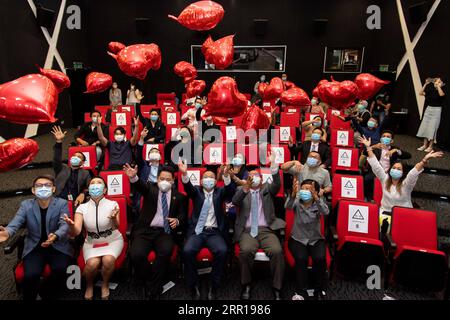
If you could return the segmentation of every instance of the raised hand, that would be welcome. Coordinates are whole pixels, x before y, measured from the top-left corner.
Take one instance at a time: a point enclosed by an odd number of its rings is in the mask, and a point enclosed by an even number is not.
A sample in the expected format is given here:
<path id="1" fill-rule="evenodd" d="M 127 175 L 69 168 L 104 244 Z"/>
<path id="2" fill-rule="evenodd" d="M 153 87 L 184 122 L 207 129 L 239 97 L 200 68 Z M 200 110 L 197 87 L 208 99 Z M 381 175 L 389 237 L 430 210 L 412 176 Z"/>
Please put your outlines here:
<path id="1" fill-rule="evenodd" d="M 136 127 L 137 127 L 139 123 L 139 118 L 140 117 L 136 116 L 133 118 L 134 124 Z"/>
<path id="2" fill-rule="evenodd" d="M 54 233 L 50 233 L 48 236 L 47 240 L 40 245 L 45 248 L 46 248 L 53 244 L 56 241 L 57 237 Z"/>
<path id="3" fill-rule="evenodd" d="M 124 171 L 126 175 L 130 178 L 134 178 L 137 174 L 138 171 L 138 167 L 136 165 L 134 168 L 132 167 L 127 163 L 126 163 L 123 168 Z"/>
<path id="4" fill-rule="evenodd" d="M 118 208 L 116 208 L 112 210 L 110 215 L 107 217 L 110 219 L 115 219 L 120 212 L 120 209 Z"/>
<path id="5" fill-rule="evenodd" d="M 293 182 L 292 187 L 293 185 L 291 197 L 294 198 L 295 198 L 299 190 L 299 187 L 298 178 L 295 176 L 293 180 Z"/>
<path id="6" fill-rule="evenodd" d="M 65 131 L 63 132 L 60 127 L 61 126 L 53 126 L 52 131 L 51 131 L 55 138 L 58 143 L 61 143 L 65 137 L 65 136 L 67 133 L 67 131 Z"/>
<path id="7" fill-rule="evenodd" d="M 9 239 L 9 235 L 5 227 L 1 226 L 0 227 L 0 243 L 3 242 L 7 241 Z"/>
<path id="8" fill-rule="evenodd" d="M 69 218 L 67 214 L 63 214 L 65 215 L 62 218 L 62 220 L 66 222 L 69 226 L 74 226 L 75 223 L 74 222 L 71 218 Z"/>
<path id="9" fill-rule="evenodd" d="M 366 146 L 366 148 L 369 148 L 371 145 L 371 138 L 367 139 L 365 136 L 361 136 L 359 139 L 359 142 Z"/>
<path id="10" fill-rule="evenodd" d="M 143 141 L 148 134 L 148 129 L 146 128 L 144 128 L 141 132 L 140 136 Z"/>
<path id="11" fill-rule="evenodd" d="M 425 154 L 424 160 L 426 161 L 430 160 L 429 159 L 442 157 L 445 154 L 441 151 L 431 151 L 431 152 L 426 155 Z"/>
<path id="12" fill-rule="evenodd" d="M 294 143 L 292 136 L 289 136 L 289 146 L 292 146 Z"/>
<path id="13" fill-rule="evenodd" d="M 249 191 L 252 186 L 253 180 L 253 176 L 249 175 L 243 186 L 243 189 L 247 192 Z"/>
<path id="14" fill-rule="evenodd" d="M 179 170 L 182 174 L 183 175 L 187 173 L 187 165 L 184 161 L 180 159 L 178 164 L 178 168 Z"/>

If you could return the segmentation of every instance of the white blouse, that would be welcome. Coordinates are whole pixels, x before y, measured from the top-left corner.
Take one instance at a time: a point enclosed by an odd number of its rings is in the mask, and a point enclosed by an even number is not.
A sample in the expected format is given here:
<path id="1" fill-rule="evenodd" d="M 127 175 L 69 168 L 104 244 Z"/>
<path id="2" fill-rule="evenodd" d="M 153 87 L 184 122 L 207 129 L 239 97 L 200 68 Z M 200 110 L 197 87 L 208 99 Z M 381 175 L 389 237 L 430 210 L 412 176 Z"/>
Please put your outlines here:
<path id="1" fill-rule="evenodd" d="M 85 203 L 80 205 L 75 211 L 83 215 L 83 223 L 85 228 L 87 232 L 93 232 L 98 233 L 110 229 L 114 229 L 113 221 L 109 217 L 114 209 L 119 208 L 118 203 L 105 198 L 104 198 L 99 201 L 98 208 L 92 199 Z"/>
<path id="2" fill-rule="evenodd" d="M 383 194 L 381 202 L 381 212 L 386 211 L 391 212 L 393 207 L 398 206 L 412 208 L 411 194 L 414 188 L 420 174 L 424 170 L 418 171 L 415 167 L 409 171 L 406 177 L 403 181 L 401 189 L 401 195 L 397 190 L 397 189 L 393 184 L 388 191 L 386 187 L 386 182 L 389 177 L 389 172 L 387 174 L 375 156 L 371 156 L 373 157 L 368 157 L 368 161 L 372 168 L 374 175 L 381 181 Z"/>

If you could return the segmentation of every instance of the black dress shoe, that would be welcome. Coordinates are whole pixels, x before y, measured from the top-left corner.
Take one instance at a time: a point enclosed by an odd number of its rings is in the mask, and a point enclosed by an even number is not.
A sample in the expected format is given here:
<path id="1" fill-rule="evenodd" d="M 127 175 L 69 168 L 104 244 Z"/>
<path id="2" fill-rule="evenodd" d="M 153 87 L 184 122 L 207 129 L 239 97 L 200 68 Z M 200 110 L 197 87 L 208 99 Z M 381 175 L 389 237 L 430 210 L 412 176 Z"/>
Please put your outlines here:
<path id="1" fill-rule="evenodd" d="M 198 286 L 196 286 L 191 289 L 192 300 L 200 300 L 201 298 L 200 290 L 199 290 Z"/>
<path id="2" fill-rule="evenodd" d="M 282 300 L 281 295 L 281 294 L 280 290 L 274 289 L 273 290 L 274 300 Z"/>
<path id="3" fill-rule="evenodd" d="M 251 287 L 250 285 L 246 285 L 242 287 L 241 298 L 241 300 L 248 300 L 250 299 L 251 291 Z"/>
<path id="4" fill-rule="evenodd" d="M 215 286 L 211 286 L 209 289 L 208 294 L 208 300 L 217 300 L 217 288 Z"/>

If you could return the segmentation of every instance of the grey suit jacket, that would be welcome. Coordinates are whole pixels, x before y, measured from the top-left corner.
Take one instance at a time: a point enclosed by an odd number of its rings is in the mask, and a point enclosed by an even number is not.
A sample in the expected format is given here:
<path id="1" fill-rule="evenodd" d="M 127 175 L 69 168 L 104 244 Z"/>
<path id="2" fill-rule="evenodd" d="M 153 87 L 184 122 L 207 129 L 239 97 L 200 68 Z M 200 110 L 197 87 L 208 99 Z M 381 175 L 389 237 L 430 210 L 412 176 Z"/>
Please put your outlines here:
<path id="1" fill-rule="evenodd" d="M 25 239 L 25 244 L 23 253 L 23 257 L 30 253 L 39 243 L 41 236 L 41 215 L 37 198 L 24 200 L 21 204 L 19 209 L 16 215 L 6 228 L 6 229 L 11 238 L 20 228 L 25 227 L 27 231 L 27 235 Z M 69 217 L 68 201 L 63 199 L 52 197 L 46 215 L 46 227 L 47 235 L 51 233 L 57 234 L 58 238 L 52 245 L 53 248 L 70 256 L 73 256 L 73 249 L 69 242 L 69 227 L 67 223 L 61 219 L 66 213 Z"/>
<path id="2" fill-rule="evenodd" d="M 274 199 L 278 192 L 281 186 L 279 171 L 277 169 L 277 173 L 272 175 L 273 182 L 270 184 L 267 183 L 262 186 L 260 193 L 263 202 L 262 203 L 266 221 L 270 229 L 275 230 L 281 229 L 285 227 L 285 223 L 282 219 L 277 218 L 275 214 Z M 232 199 L 232 203 L 239 208 L 236 218 L 235 226 L 234 241 L 238 241 L 245 230 L 247 221 L 250 215 L 251 203 L 251 192 L 245 193 L 240 186 Z"/>

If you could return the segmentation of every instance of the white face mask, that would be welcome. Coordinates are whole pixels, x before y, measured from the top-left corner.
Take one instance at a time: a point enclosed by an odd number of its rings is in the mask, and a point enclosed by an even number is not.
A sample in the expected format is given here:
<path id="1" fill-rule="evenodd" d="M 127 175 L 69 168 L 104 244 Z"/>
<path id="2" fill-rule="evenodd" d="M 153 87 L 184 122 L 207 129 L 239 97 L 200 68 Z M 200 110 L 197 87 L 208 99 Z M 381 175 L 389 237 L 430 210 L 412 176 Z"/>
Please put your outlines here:
<path id="1" fill-rule="evenodd" d="M 252 183 L 252 187 L 258 187 L 260 185 L 261 181 L 261 177 L 257 176 L 254 176 L 253 179 Z"/>
<path id="2" fill-rule="evenodd" d="M 160 154 L 155 152 L 153 152 L 149 154 L 149 160 L 152 161 L 159 161 L 161 158 Z"/>
<path id="3" fill-rule="evenodd" d="M 172 186 L 172 184 L 171 182 L 164 180 L 160 180 L 162 181 L 158 181 L 158 187 L 162 192 L 166 192 L 170 190 Z"/>
<path id="4" fill-rule="evenodd" d="M 124 141 L 125 137 L 124 135 L 115 135 L 115 139 L 117 142 L 121 142 Z"/>

